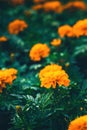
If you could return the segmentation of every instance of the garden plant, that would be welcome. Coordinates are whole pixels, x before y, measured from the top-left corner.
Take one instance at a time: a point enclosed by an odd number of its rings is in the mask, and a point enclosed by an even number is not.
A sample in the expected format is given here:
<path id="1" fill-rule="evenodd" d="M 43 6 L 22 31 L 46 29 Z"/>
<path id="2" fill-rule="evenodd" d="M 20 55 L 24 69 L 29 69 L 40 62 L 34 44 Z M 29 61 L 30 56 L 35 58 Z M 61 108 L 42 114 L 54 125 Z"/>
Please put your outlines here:
<path id="1" fill-rule="evenodd" d="M 87 130 L 87 1 L 85 0 L 0 0 L 0 130 Z"/>

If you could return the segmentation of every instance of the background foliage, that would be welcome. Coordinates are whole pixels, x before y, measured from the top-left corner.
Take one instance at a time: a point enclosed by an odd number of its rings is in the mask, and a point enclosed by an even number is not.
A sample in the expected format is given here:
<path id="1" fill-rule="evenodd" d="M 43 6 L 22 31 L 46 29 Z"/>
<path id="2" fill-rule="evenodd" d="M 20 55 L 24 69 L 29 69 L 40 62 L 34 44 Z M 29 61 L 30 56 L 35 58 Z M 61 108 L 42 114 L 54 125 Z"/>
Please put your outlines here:
<path id="1" fill-rule="evenodd" d="M 87 114 L 87 37 L 83 36 L 78 38 L 72 38 L 64 37 L 62 40 L 62 44 L 58 47 L 53 47 L 50 43 L 54 38 L 58 38 L 60 37 L 57 32 L 59 26 L 66 24 L 73 25 L 77 21 L 86 18 L 87 10 L 82 10 L 78 9 L 74 10 L 66 10 L 61 13 L 50 12 L 46 12 L 41 10 L 37 11 L 32 9 L 34 2 L 30 1 L 31 0 L 26 0 L 24 4 L 14 6 L 11 1 L 1 0 L 0 3 L 0 36 L 6 36 L 8 40 L 5 42 L 0 42 L 0 69 L 12 68 L 16 68 L 18 70 L 18 74 L 17 79 L 13 82 L 12 86 L 7 85 L 6 87 L 0 95 L 0 113 L 4 112 L 4 115 L 0 115 L 0 120 L 4 119 L 5 113 L 7 113 L 7 118 L 6 122 L 11 125 L 5 126 L 10 128 L 8 130 L 67 130 L 70 121 L 81 115 Z M 38 72 L 44 67 L 51 63 L 55 63 L 61 65 L 68 74 L 71 81 L 70 86 L 66 88 L 64 87 L 58 87 L 55 89 L 49 88 L 51 89 L 41 88 L 40 85 L 40 81 L 38 77 Z M 29 52 L 33 45 L 40 42 L 41 43 L 46 43 L 50 47 L 51 51 L 50 55 L 45 59 L 43 59 L 39 62 L 33 62 L 29 57 Z M 24 20 L 28 24 L 28 28 L 21 32 L 17 35 L 13 35 L 9 34 L 8 29 L 8 24 L 15 19 L 20 19 Z M 69 0 L 60 0 L 64 4 L 70 2 Z M 7 129 L 3 127 L 3 122 L 0 124 L 3 130 Z M 86 5 L 86 1 L 85 2 Z"/>

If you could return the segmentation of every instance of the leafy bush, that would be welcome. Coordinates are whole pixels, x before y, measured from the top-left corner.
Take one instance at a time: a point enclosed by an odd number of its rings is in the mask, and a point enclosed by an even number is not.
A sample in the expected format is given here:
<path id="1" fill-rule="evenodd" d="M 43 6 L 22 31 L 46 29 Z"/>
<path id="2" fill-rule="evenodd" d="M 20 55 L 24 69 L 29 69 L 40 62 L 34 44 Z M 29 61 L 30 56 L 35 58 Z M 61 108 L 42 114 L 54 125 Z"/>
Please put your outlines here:
<path id="1" fill-rule="evenodd" d="M 87 10 L 87 5 L 86 1 L 69 1 L 63 0 L 59 1 L 45 0 L 32 0 L 34 1 L 26 0 L 10 0 L 9 2 L 6 0 L 0 0 L 0 9 L 1 13 L 0 18 L 1 18 L 0 23 L 1 27 L 0 38 L 0 111 L 4 113 L 8 112 L 7 116 L 7 123 L 10 130 L 68 130 L 69 123 L 76 118 L 87 114 L 87 67 L 87 44 L 86 46 L 87 38 L 87 20 L 86 16 Z M 15 73 L 7 71 L 12 68 L 17 69 L 16 77 L 14 78 Z M 1 124 L 2 130 L 7 129 L 7 125 L 5 129 Z M 8 118 L 9 113 L 10 114 L 9 119 Z"/>

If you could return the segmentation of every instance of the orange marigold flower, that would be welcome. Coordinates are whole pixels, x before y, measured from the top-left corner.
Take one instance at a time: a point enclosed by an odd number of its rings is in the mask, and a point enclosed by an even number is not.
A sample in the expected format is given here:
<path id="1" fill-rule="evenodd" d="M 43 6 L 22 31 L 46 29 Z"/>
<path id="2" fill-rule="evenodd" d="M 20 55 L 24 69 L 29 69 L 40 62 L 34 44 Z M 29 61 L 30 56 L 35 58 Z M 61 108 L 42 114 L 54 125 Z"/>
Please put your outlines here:
<path id="1" fill-rule="evenodd" d="M 1 36 L 3 37 L 0 37 L 0 42 L 6 42 L 8 40 L 5 36 Z"/>
<path id="2" fill-rule="evenodd" d="M 87 115 L 83 115 L 85 116 L 81 116 L 70 122 L 70 124 L 68 128 L 68 130 L 87 130 Z"/>
<path id="3" fill-rule="evenodd" d="M 85 35 L 83 36 L 87 36 L 87 19 L 83 19 L 85 20 L 80 20 L 76 22 L 76 23 L 73 27 L 73 31 L 76 37 L 79 37 Z"/>
<path id="4" fill-rule="evenodd" d="M 15 5 L 19 5 L 24 3 L 24 0 L 11 0 L 12 4 Z"/>
<path id="5" fill-rule="evenodd" d="M 73 1 L 75 2 L 70 2 L 67 4 L 63 6 L 64 11 L 66 9 L 75 8 L 84 10 L 87 9 L 86 4 L 84 2 L 80 1 Z"/>
<path id="6" fill-rule="evenodd" d="M 55 46 L 59 46 L 61 43 L 61 39 L 53 39 L 53 42 L 52 40 L 51 45 Z"/>
<path id="7" fill-rule="evenodd" d="M 72 27 L 68 25 L 62 25 L 64 26 L 60 26 L 58 29 L 58 32 L 61 38 L 65 37 L 65 36 L 69 37 L 73 37 L 74 35 Z"/>
<path id="8" fill-rule="evenodd" d="M 76 8 L 84 10 L 87 9 L 86 3 L 81 1 L 75 1 L 74 3 L 73 1 L 73 6 Z"/>
<path id="9" fill-rule="evenodd" d="M 11 69 L 1 70 L 0 71 L 0 93 L 1 93 L 3 88 L 6 88 L 6 84 L 7 84 L 11 85 L 14 79 L 15 81 L 16 78 L 17 70 L 13 68 L 9 68 Z"/>
<path id="10" fill-rule="evenodd" d="M 44 2 L 44 0 L 33 0 L 33 2 L 37 4 L 38 3 Z"/>
<path id="11" fill-rule="evenodd" d="M 58 1 L 50 1 L 43 4 L 43 9 L 46 11 L 53 11 L 58 12 L 59 11 L 60 12 L 61 3 Z"/>
<path id="12" fill-rule="evenodd" d="M 27 24 L 24 20 L 20 20 L 19 19 L 12 21 L 8 26 L 8 30 L 10 34 L 17 34 L 22 31 L 29 26 Z"/>
<path id="13" fill-rule="evenodd" d="M 39 43 L 35 45 L 31 48 L 29 55 L 31 59 L 31 60 L 36 61 L 40 61 L 42 57 L 43 58 L 44 58 L 48 56 L 50 52 L 50 48 L 45 44 Z"/>
<path id="14" fill-rule="evenodd" d="M 32 9 L 35 10 L 39 10 L 43 8 L 43 5 L 41 4 L 36 5 L 32 6 Z"/>
<path id="15" fill-rule="evenodd" d="M 56 85 L 62 86 L 63 85 L 67 87 L 68 85 L 69 87 L 70 80 L 68 79 L 68 75 L 66 73 L 62 68 L 62 67 L 56 64 L 50 64 L 52 65 L 48 65 L 40 71 L 39 76 L 41 83 L 41 87 L 50 88 L 51 87 L 55 88 L 58 86 Z"/>

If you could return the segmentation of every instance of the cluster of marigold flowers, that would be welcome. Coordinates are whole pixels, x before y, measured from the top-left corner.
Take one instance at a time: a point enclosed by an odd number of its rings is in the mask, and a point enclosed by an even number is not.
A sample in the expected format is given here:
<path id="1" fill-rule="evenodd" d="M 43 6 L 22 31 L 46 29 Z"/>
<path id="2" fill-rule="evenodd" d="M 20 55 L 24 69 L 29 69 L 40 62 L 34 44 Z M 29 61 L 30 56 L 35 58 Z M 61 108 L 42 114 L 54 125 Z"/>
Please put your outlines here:
<path id="1" fill-rule="evenodd" d="M 13 68 L 9 68 L 11 69 L 0 70 L 0 92 L 1 94 L 4 87 L 5 89 L 7 84 L 11 85 L 14 79 L 15 81 L 16 78 L 17 70 Z"/>
<path id="2" fill-rule="evenodd" d="M 44 0 L 40 1 L 41 0 L 35 0 L 34 2 L 37 4 L 33 6 L 32 9 L 37 10 L 43 10 L 47 12 L 49 11 L 53 11 L 57 13 L 60 13 L 64 11 L 65 10 L 69 10 L 67 9 L 71 10 L 69 9 L 73 10 L 71 9 L 73 8 L 84 10 L 87 10 L 87 6 L 85 2 L 81 1 L 76 1 L 68 2 L 68 3 L 63 5 L 61 2 L 56 0 L 57 1 L 45 1 L 44 3 Z"/>
<path id="3" fill-rule="evenodd" d="M 87 115 L 83 115 L 85 116 L 81 116 L 77 118 L 70 122 L 68 129 L 69 130 L 87 130 Z"/>
<path id="4" fill-rule="evenodd" d="M 84 20 L 80 20 L 76 22 L 73 26 L 67 25 L 60 26 L 58 29 L 58 33 L 60 36 L 62 38 L 66 36 L 69 37 L 77 37 L 77 38 L 81 36 L 87 36 L 87 19 L 82 19 Z"/>
<path id="5" fill-rule="evenodd" d="M 39 61 L 44 58 L 48 57 L 50 53 L 50 49 L 48 45 L 46 44 L 40 43 L 38 43 L 34 45 L 31 49 L 29 53 L 29 56 L 32 61 Z M 56 47 L 61 45 L 61 41 L 62 42 L 60 38 L 56 38 L 51 41 L 51 45 Z"/>
<path id="6" fill-rule="evenodd" d="M 57 1 L 57 0 L 33 0 L 33 2 L 34 4 L 38 4 L 38 3 L 44 3 L 44 2 Z M 73 0 L 73 1 L 79 1 L 79 0 Z M 58 0 L 59 2 L 60 0 Z M 71 1 L 71 0 L 70 0 Z M 80 1 L 81 1 L 81 0 Z"/>
<path id="7" fill-rule="evenodd" d="M 41 82 L 41 87 L 50 88 L 50 87 L 55 88 L 58 86 L 67 86 L 65 87 L 69 86 L 70 82 L 68 74 L 62 69 L 62 67 L 56 64 L 50 64 L 52 65 L 48 65 L 39 72 L 39 78 Z M 42 58 L 46 58 L 48 56 L 50 52 L 50 47 L 49 49 L 48 45 L 40 43 L 38 43 L 34 45 L 31 49 L 29 53 L 29 56 L 32 61 L 36 61 L 36 62 L 41 60 Z M 59 46 L 61 43 L 61 39 L 52 39 L 54 40 L 50 43 L 55 46 Z"/>

